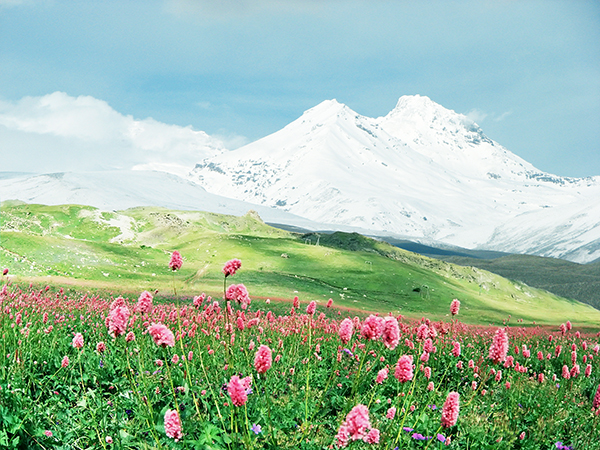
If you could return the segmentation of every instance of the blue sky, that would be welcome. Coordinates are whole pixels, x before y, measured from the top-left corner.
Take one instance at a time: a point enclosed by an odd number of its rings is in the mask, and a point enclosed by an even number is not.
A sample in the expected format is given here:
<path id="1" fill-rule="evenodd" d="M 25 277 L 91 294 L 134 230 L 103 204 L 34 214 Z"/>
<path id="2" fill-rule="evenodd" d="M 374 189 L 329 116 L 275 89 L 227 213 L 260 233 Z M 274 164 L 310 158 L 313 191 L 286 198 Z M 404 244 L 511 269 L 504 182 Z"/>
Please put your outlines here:
<path id="1" fill-rule="evenodd" d="M 0 0 L 0 113 L 5 119 L 19 109 L 21 122 L 26 119 L 25 97 L 44 97 L 60 90 L 70 98 L 89 96 L 107 103 L 118 114 L 201 130 L 221 137 L 231 147 L 275 132 L 323 100 L 334 98 L 361 114 L 376 117 L 387 114 L 403 94 L 424 94 L 449 109 L 472 116 L 488 136 L 544 171 L 566 176 L 600 176 L 600 2 L 589 0 L 402 1 L 282 0 L 204 0 L 126 1 Z M 39 163 L 56 155 L 43 149 L 43 140 L 3 132 L 0 122 L 1 153 L 13 153 L 12 160 L 5 155 L 2 170 L 23 170 L 15 155 L 25 145 L 39 149 Z M 68 157 L 84 161 L 89 156 L 83 148 Z"/>

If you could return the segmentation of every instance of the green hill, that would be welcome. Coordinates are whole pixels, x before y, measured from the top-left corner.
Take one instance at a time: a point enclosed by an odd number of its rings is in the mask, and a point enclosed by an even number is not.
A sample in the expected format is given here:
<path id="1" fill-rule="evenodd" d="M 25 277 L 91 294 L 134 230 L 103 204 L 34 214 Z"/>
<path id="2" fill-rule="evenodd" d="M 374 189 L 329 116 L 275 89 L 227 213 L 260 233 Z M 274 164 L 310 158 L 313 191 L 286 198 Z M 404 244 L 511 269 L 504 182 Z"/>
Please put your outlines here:
<path id="1" fill-rule="evenodd" d="M 256 303 L 264 299 L 290 299 L 297 294 L 303 302 L 315 300 L 323 305 L 330 298 L 340 307 L 385 313 L 392 312 L 412 317 L 423 316 L 438 319 L 448 315 L 450 301 L 455 297 L 461 301 L 461 321 L 499 324 L 511 314 L 514 319 L 523 318 L 526 323 L 555 324 L 568 320 L 581 325 L 600 324 L 600 311 L 576 301 L 565 299 L 474 267 L 463 267 L 418 255 L 357 234 L 335 233 L 327 235 L 294 233 L 267 226 L 254 212 L 239 217 L 200 212 L 178 211 L 147 207 L 115 212 L 103 212 L 91 207 L 71 205 L 51 206 L 20 204 L 2 204 L 0 220 L 0 267 L 8 267 L 16 282 L 69 284 L 86 289 L 99 288 L 137 296 L 141 290 L 158 290 L 160 295 L 170 295 L 175 287 L 179 295 L 196 295 L 202 292 L 221 297 L 223 286 L 222 268 L 227 259 L 238 258 L 243 261 L 242 269 L 227 283 L 245 283 Z M 179 250 L 184 258 L 184 266 L 174 275 L 167 266 L 172 250 Z"/>
<path id="2" fill-rule="evenodd" d="M 579 264 L 564 260 L 527 255 L 509 255 L 489 260 L 451 256 L 440 256 L 439 259 L 456 264 L 475 267 L 492 272 L 509 279 L 519 281 L 538 288 L 546 290 L 560 296 L 577 300 L 591 305 L 600 310 L 600 261 L 586 264 Z"/>

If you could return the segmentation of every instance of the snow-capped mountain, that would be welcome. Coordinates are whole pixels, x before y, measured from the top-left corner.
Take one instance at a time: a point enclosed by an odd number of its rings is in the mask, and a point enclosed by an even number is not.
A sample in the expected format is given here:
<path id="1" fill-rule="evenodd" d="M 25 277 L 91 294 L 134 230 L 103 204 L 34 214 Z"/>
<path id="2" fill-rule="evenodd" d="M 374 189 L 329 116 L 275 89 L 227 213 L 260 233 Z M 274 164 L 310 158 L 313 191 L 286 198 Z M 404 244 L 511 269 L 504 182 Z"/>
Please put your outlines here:
<path id="1" fill-rule="evenodd" d="M 483 248 L 507 251 L 507 246 L 517 251 L 587 262 L 600 257 L 600 209 L 600 177 L 577 179 L 560 177 L 542 172 L 487 137 L 474 122 L 421 96 L 404 96 L 386 117 L 372 118 L 362 116 L 334 100 L 324 101 L 278 132 L 236 150 L 205 159 L 192 170 L 191 178 L 210 192 L 256 204 L 278 208 L 317 222 L 356 226 L 383 234 L 388 233 L 472 248 Z"/>

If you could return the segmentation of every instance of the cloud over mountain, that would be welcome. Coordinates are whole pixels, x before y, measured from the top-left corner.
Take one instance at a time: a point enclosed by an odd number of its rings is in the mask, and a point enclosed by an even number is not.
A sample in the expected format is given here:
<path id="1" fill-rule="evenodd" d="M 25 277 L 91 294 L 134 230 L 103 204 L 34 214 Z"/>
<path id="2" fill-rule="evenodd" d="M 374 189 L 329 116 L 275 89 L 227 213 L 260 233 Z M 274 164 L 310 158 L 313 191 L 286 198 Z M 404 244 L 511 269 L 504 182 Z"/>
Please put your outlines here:
<path id="1" fill-rule="evenodd" d="M 201 158 L 216 155 L 225 149 L 222 141 L 192 128 L 165 124 L 150 118 L 139 120 L 115 111 L 107 102 L 88 96 L 73 97 L 61 91 L 38 97 L 25 97 L 16 102 L 0 101 L 0 139 L 3 143 L 3 170 L 31 172 L 46 172 L 72 170 L 119 169 L 151 164 L 172 164 L 190 167 Z"/>

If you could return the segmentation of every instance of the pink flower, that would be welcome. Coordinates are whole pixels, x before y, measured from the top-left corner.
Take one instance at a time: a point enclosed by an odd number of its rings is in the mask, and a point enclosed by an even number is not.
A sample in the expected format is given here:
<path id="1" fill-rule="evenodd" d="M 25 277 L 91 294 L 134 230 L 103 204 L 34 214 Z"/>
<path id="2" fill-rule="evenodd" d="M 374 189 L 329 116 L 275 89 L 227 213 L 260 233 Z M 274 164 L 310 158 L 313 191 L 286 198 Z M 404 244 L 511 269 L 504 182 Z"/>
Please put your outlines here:
<path id="1" fill-rule="evenodd" d="M 179 361 L 179 356 L 176 354 L 174 354 L 171 361 L 172 361 L 173 364 L 177 364 Z"/>
<path id="2" fill-rule="evenodd" d="M 125 333 L 126 328 L 130 313 L 128 308 L 125 306 L 117 306 L 111 310 L 108 317 L 108 328 L 110 333 L 115 337 L 119 336 Z"/>
<path id="3" fill-rule="evenodd" d="M 338 333 L 342 342 L 346 344 L 349 342 L 352 337 L 353 333 L 353 328 L 354 328 L 352 320 L 348 318 L 346 318 L 341 322 Z"/>
<path id="4" fill-rule="evenodd" d="M 565 379 L 570 379 L 571 377 L 569 369 L 567 365 L 563 365 L 562 370 L 562 377 Z"/>
<path id="5" fill-rule="evenodd" d="M 72 346 L 79 349 L 83 347 L 84 346 L 84 342 L 83 335 L 80 333 L 76 333 L 73 338 L 72 342 Z"/>
<path id="6" fill-rule="evenodd" d="M 45 436 L 50 437 L 54 436 L 53 435 L 52 431 L 48 430 L 44 431 Z"/>
<path id="7" fill-rule="evenodd" d="M 447 397 L 442 409 L 442 416 L 441 423 L 443 427 L 448 428 L 454 426 L 457 422 L 459 414 L 459 392 L 450 392 Z"/>
<path id="8" fill-rule="evenodd" d="M 434 383 L 431 381 L 430 381 L 427 386 L 427 390 L 431 392 L 432 391 L 434 390 Z"/>
<path id="9" fill-rule="evenodd" d="M 169 264 L 169 266 L 173 272 L 174 271 L 181 269 L 183 262 L 181 255 L 178 251 L 173 251 Z"/>
<path id="10" fill-rule="evenodd" d="M 264 374 L 272 365 L 272 352 L 270 348 L 265 345 L 261 345 L 257 351 L 255 355 L 254 366 L 258 373 Z"/>
<path id="11" fill-rule="evenodd" d="M 387 412 L 386 414 L 386 418 L 392 420 L 394 419 L 396 412 L 397 411 L 395 407 L 390 407 Z"/>
<path id="12" fill-rule="evenodd" d="M 194 307 L 199 308 L 206 297 L 206 295 L 207 294 L 203 293 L 199 296 L 195 296 L 193 299 L 193 303 Z"/>
<path id="13" fill-rule="evenodd" d="M 593 400 L 593 404 L 592 405 L 593 409 L 598 409 L 596 408 L 600 407 L 600 384 L 599 384 Z"/>
<path id="14" fill-rule="evenodd" d="M 62 360 L 61 365 L 62 368 L 66 368 L 69 364 L 69 360 L 68 356 L 64 356 Z"/>
<path id="15" fill-rule="evenodd" d="M 376 378 L 376 383 L 378 384 L 382 384 L 383 382 L 388 376 L 389 371 L 387 367 L 382 368 L 384 369 L 379 370 L 379 371 Z"/>
<path id="16" fill-rule="evenodd" d="M 343 422 L 340 427 L 335 437 L 336 441 L 336 445 L 343 448 L 347 447 L 349 439 L 349 435 L 347 427 L 345 422 Z"/>
<path id="17" fill-rule="evenodd" d="M 459 313 L 460 305 L 460 301 L 457 299 L 453 299 L 450 306 L 450 311 L 453 316 L 458 314 Z"/>
<path id="18" fill-rule="evenodd" d="M 106 349 L 105 343 L 103 342 L 98 342 L 96 346 L 96 351 L 99 353 L 103 353 Z"/>
<path id="19" fill-rule="evenodd" d="M 176 442 L 182 438 L 181 424 L 179 416 L 177 410 L 167 410 L 165 413 L 164 420 L 165 432 L 168 437 L 173 438 Z"/>
<path id="20" fill-rule="evenodd" d="M 237 375 L 233 375 L 227 387 L 227 390 L 231 398 L 232 402 L 235 406 L 243 406 L 247 400 L 247 396 L 246 389 L 240 379 Z"/>
<path id="21" fill-rule="evenodd" d="M 307 307 L 306 312 L 308 315 L 312 315 L 315 313 L 316 309 L 316 303 L 315 301 L 311 301 Z"/>
<path id="22" fill-rule="evenodd" d="M 377 339 L 382 335 L 384 326 L 384 321 L 381 317 L 370 315 L 365 320 L 362 325 L 361 330 L 361 334 L 365 339 L 369 340 L 373 340 Z"/>
<path id="23" fill-rule="evenodd" d="M 402 383 L 412 380 L 413 376 L 413 359 L 412 355 L 402 355 L 399 359 L 396 365 L 395 371 L 394 375 L 397 380 Z"/>
<path id="24" fill-rule="evenodd" d="M 452 351 L 452 355 L 455 357 L 459 357 L 461 353 L 461 347 L 459 342 L 453 341 L 455 342 L 452 342 L 453 347 Z"/>
<path id="25" fill-rule="evenodd" d="M 431 367 L 427 366 L 423 369 L 425 378 L 430 379 L 431 375 Z"/>
<path id="26" fill-rule="evenodd" d="M 375 444 L 379 443 L 380 437 L 380 432 L 377 428 L 372 428 L 367 435 L 363 438 L 364 442 L 368 443 L 369 444 Z"/>
<path id="27" fill-rule="evenodd" d="M 165 347 L 167 346 L 174 347 L 175 343 L 174 335 L 168 328 L 168 327 L 161 323 L 153 323 L 148 329 L 148 331 L 151 336 L 156 344 L 157 345 Z"/>
<path id="28" fill-rule="evenodd" d="M 495 363 L 501 362 L 505 360 L 508 352 L 508 337 L 503 329 L 499 328 L 494 336 L 492 344 L 489 351 L 489 358 Z"/>
<path id="29" fill-rule="evenodd" d="M 3 276 L 6 276 L 8 274 L 9 270 L 8 268 L 4 268 L 3 271 Z"/>
<path id="30" fill-rule="evenodd" d="M 371 428 L 369 413 L 367 406 L 360 404 L 358 404 L 347 414 L 345 422 L 348 433 L 353 441 L 361 439 L 367 435 L 367 429 Z"/>
<path id="31" fill-rule="evenodd" d="M 251 302 L 248 292 L 246 288 L 242 283 L 237 285 L 233 284 L 228 287 L 226 291 L 226 300 L 234 300 L 241 305 L 242 309 L 246 309 Z"/>
<path id="32" fill-rule="evenodd" d="M 227 277 L 231 275 L 235 275 L 236 271 L 241 267 L 241 260 L 237 259 L 233 259 L 229 261 L 228 261 L 223 268 L 222 271 L 225 275 L 225 277 Z"/>
<path id="33" fill-rule="evenodd" d="M 382 337 L 384 344 L 388 349 L 393 350 L 397 347 L 398 343 L 399 343 L 400 333 L 398 322 L 396 318 L 390 316 L 386 316 L 384 320 Z"/>
<path id="34" fill-rule="evenodd" d="M 586 368 L 584 373 L 585 377 L 589 377 L 591 374 L 592 370 L 592 366 L 591 364 L 587 364 Z"/>
<path id="35" fill-rule="evenodd" d="M 153 298 L 152 294 L 147 291 L 143 291 L 138 299 L 137 308 L 138 311 L 144 313 L 151 313 L 152 311 L 152 304 Z"/>
<path id="36" fill-rule="evenodd" d="M 331 308 L 332 304 L 333 304 L 333 302 L 332 298 L 330 298 L 327 303 L 326 306 L 326 308 Z"/>

